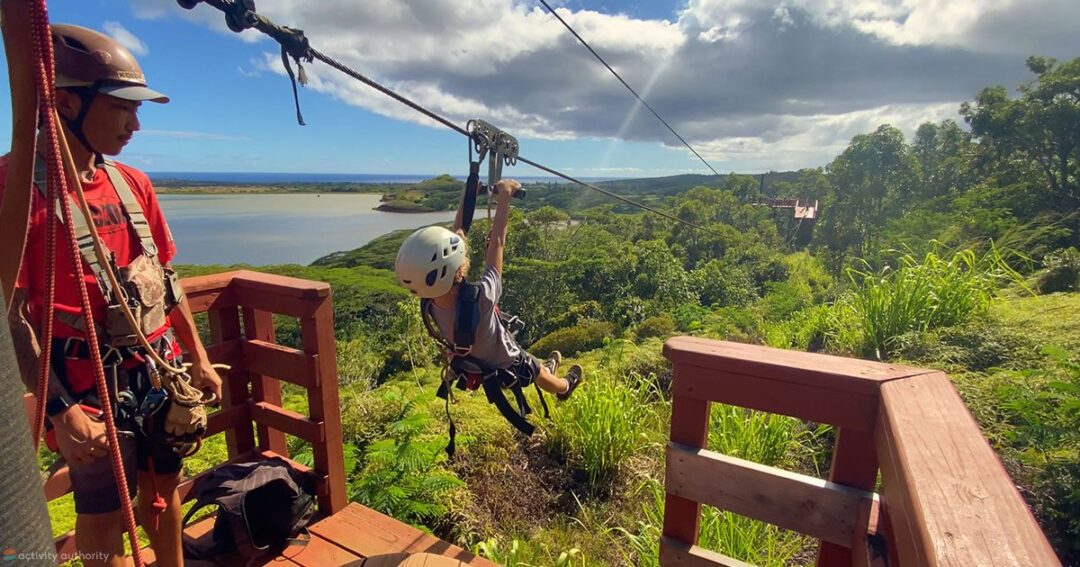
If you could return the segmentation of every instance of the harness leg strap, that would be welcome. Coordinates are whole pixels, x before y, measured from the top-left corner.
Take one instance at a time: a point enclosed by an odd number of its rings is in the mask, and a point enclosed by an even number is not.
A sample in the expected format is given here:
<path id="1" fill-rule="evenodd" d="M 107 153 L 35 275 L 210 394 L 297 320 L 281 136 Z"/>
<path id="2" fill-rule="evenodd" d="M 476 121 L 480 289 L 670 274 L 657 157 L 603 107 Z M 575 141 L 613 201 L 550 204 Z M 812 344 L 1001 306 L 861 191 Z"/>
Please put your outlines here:
<path id="1" fill-rule="evenodd" d="M 448 444 L 445 450 L 450 460 L 453 460 L 456 450 L 456 427 L 450 411 L 450 403 L 449 396 L 447 396 L 445 406 L 446 415 L 449 422 L 449 439 Z"/>
<path id="2" fill-rule="evenodd" d="M 519 413 L 513 409 L 503 393 L 502 388 L 497 377 L 493 377 L 485 380 L 482 384 L 487 398 L 490 403 L 494 404 L 501 414 L 517 429 L 527 436 L 531 436 L 535 428 Z"/>
<path id="3" fill-rule="evenodd" d="M 517 383 L 510 389 L 516 400 L 520 415 L 526 418 L 532 411 L 528 403 L 520 383 Z"/>

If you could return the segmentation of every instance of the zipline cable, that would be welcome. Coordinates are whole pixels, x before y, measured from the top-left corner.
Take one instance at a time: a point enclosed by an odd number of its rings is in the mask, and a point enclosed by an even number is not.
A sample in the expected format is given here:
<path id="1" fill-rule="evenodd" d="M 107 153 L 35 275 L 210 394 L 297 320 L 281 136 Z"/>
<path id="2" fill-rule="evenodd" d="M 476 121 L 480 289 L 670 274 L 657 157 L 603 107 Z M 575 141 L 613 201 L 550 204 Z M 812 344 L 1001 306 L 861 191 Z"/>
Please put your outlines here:
<path id="1" fill-rule="evenodd" d="M 582 181 L 527 159 L 519 156 L 518 161 L 525 163 L 543 171 L 556 175 L 572 182 L 599 192 L 616 199 L 661 216 L 687 225 L 697 229 L 703 229 L 698 225 L 645 205 L 599 187 L 593 184 Z"/>
<path id="2" fill-rule="evenodd" d="M 298 62 L 302 60 L 311 61 L 316 59 L 417 111 L 452 130 L 471 139 L 470 132 L 451 121 L 310 46 L 308 39 L 301 30 L 280 26 L 264 16 L 255 13 L 253 3 L 249 0 L 177 0 L 181 7 L 192 9 L 201 1 L 225 13 L 227 23 L 232 30 L 238 33 L 244 29 L 253 28 L 269 36 L 279 43 L 284 51 Z M 596 191 L 641 209 L 697 229 L 703 227 L 609 191 L 519 156 L 518 160 L 555 176 Z"/>
<path id="3" fill-rule="evenodd" d="M 588 44 L 545 0 L 538 0 L 553 16 L 560 21 L 563 25 L 603 66 L 607 68 L 638 101 L 646 108 L 708 168 L 717 176 L 721 175 L 654 109 Z"/>
<path id="4" fill-rule="evenodd" d="M 449 120 L 401 95 L 313 48 L 309 48 L 310 52 L 313 57 L 387 95 L 432 119 L 467 137 L 471 137 L 468 131 Z M 541 170 L 569 181 L 599 192 L 634 206 L 672 220 L 686 224 L 695 228 L 702 228 L 694 224 L 617 194 L 603 189 L 593 184 L 585 182 L 523 157 L 519 156 L 517 160 Z"/>

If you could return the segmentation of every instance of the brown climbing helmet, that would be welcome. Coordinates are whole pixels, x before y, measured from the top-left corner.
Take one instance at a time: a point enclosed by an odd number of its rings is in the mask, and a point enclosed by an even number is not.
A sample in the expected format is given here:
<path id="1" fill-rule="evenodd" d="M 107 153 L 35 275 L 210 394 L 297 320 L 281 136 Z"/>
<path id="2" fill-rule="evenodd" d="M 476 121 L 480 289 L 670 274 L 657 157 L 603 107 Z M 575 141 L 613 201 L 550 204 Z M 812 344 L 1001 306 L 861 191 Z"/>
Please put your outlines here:
<path id="1" fill-rule="evenodd" d="M 90 29 L 73 25 L 55 24 L 51 26 L 56 72 L 56 88 L 81 87 L 126 100 L 165 103 L 169 101 L 166 95 L 148 88 L 140 66 L 129 50 L 108 36 Z"/>

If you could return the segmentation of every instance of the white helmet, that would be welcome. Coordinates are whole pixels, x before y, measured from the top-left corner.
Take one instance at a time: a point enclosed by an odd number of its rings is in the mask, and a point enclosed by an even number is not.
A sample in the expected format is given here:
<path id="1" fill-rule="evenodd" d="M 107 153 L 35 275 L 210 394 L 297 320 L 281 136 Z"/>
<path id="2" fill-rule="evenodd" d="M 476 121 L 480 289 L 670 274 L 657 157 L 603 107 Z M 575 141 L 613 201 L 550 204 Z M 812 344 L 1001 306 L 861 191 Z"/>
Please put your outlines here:
<path id="1" fill-rule="evenodd" d="M 416 231 L 403 242 L 396 257 L 395 268 L 399 281 L 413 293 L 423 298 L 435 298 L 448 293 L 453 287 L 455 275 L 466 258 L 465 243 L 457 234 L 440 226 L 429 226 Z"/>

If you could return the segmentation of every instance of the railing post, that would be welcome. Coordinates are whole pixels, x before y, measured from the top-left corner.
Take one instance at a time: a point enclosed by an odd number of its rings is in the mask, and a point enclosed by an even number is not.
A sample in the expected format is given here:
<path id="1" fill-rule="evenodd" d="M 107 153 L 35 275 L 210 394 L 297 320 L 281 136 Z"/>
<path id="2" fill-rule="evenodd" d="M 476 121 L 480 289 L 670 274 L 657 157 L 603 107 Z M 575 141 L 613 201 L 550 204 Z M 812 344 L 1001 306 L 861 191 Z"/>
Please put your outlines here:
<path id="1" fill-rule="evenodd" d="M 243 314 L 246 340 L 260 340 L 272 343 L 275 338 L 275 332 L 273 324 L 273 314 L 266 311 L 244 307 Z M 257 374 L 249 374 L 249 378 L 252 384 L 252 399 L 257 402 L 266 402 L 282 408 L 282 399 L 280 383 L 277 379 Z M 284 433 L 265 425 L 257 424 L 258 439 L 260 450 L 268 450 L 283 456 L 288 456 L 287 442 Z"/>
<path id="2" fill-rule="evenodd" d="M 704 448 L 706 444 L 709 416 L 710 402 L 676 394 L 673 398 L 670 435 L 671 441 L 696 448 Z M 701 507 L 700 503 L 667 493 L 665 502 L 663 535 L 696 546 L 700 523 Z M 686 367 L 673 365 L 673 381 L 696 379 Z M 663 546 L 661 553 L 661 563 L 663 563 Z"/>
<path id="3" fill-rule="evenodd" d="M 836 437 L 828 480 L 837 483 L 872 492 L 877 478 L 878 462 L 872 433 L 848 428 L 837 428 Z M 816 564 L 820 567 L 845 567 L 853 564 L 854 554 L 867 554 L 866 540 L 852 542 L 852 548 L 848 548 L 828 542 L 821 542 Z"/>
<path id="4" fill-rule="evenodd" d="M 242 336 L 238 309 L 233 306 L 207 311 L 212 344 L 218 344 L 233 340 L 240 340 Z M 250 397 L 248 390 L 248 377 L 242 363 L 242 357 L 236 357 L 231 369 L 223 377 L 224 384 L 222 406 L 222 410 L 248 403 Z M 231 428 L 225 432 L 228 455 L 231 459 L 251 450 L 256 446 L 251 422 L 247 421 L 245 426 Z"/>
<path id="5" fill-rule="evenodd" d="M 309 390 L 309 413 L 312 420 L 324 423 L 325 442 L 314 446 L 313 454 L 315 469 L 327 475 L 327 494 L 319 496 L 319 507 L 324 513 L 332 514 L 345 507 L 347 503 L 345 484 L 343 432 L 340 413 L 335 339 L 333 319 L 332 295 L 319 299 L 320 303 L 312 315 L 301 319 L 301 330 L 304 353 L 318 356 L 318 382 L 316 387 Z"/>

